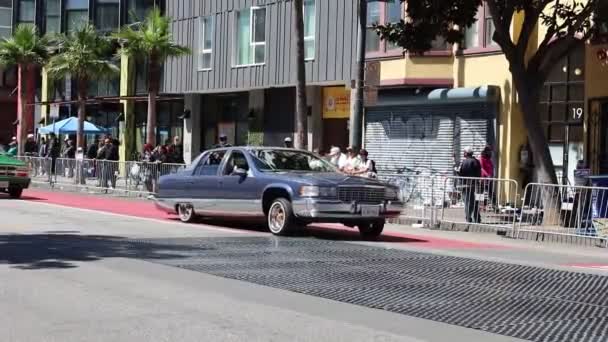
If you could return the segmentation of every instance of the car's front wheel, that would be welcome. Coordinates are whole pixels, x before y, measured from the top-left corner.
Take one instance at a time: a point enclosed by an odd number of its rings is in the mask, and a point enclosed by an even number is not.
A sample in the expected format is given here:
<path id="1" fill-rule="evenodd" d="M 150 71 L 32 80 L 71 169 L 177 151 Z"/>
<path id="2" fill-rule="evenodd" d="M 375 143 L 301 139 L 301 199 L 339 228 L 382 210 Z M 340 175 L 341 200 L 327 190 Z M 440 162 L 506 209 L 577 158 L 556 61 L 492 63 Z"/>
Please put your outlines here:
<path id="1" fill-rule="evenodd" d="M 363 238 L 370 239 L 379 237 L 382 233 L 385 225 L 385 220 L 378 220 L 380 221 L 366 222 L 362 222 L 357 225 L 361 235 Z"/>
<path id="2" fill-rule="evenodd" d="M 193 222 L 195 220 L 196 216 L 193 206 L 190 204 L 179 204 L 177 209 L 179 218 L 182 222 L 187 223 Z"/>
<path id="3" fill-rule="evenodd" d="M 270 230 L 274 235 L 288 235 L 293 232 L 294 228 L 296 224 L 291 203 L 287 199 L 283 198 L 276 198 L 271 204 L 268 211 L 267 218 L 267 223 Z"/>
<path id="4" fill-rule="evenodd" d="M 14 199 L 18 199 L 21 198 L 23 191 L 23 189 L 21 188 L 9 188 L 8 191 L 10 197 Z"/>

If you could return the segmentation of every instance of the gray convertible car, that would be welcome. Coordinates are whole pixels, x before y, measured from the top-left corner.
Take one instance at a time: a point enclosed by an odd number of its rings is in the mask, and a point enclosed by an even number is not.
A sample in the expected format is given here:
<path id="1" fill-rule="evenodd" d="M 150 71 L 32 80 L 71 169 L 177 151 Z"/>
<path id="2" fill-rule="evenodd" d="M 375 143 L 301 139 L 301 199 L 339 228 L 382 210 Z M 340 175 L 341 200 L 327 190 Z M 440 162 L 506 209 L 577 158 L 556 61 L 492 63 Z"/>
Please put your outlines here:
<path id="1" fill-rule="evenodd" d="M 329 163 L 314 154 L 302 150 L 260 147 L 233 147 L 207 151 L 201 155 L 187 168 L 178 173 L 164 176 L 160 178 L 156 200 L 157 207 L 170 213 L 176 213 L 183 222 L 190 222 L 198 216 L 220 217 L 264 217 L 271 232 L 277 235 L 287 235 L 295 229 L 314 222 L 341 223 L 350 227 L 357 227 L 363 236 L 369 238 L 377 237 L 382 233 L 386 219 L 399 216 L 403 206 L 398 188 L 372 179 L 349 176 L 340 173 Z"/>

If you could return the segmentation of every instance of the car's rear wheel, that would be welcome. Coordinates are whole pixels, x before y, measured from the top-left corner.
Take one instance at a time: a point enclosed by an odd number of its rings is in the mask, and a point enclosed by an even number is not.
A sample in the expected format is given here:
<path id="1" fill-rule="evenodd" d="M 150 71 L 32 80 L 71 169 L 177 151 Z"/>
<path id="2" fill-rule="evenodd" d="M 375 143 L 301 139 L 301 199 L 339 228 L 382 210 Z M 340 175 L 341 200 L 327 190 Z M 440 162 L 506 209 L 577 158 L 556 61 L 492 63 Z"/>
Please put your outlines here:
<path id="1" fill-rule="evenodd" d="M 8 191 L 10 197 L 14 199 L 18 199 L 21 198 L 23 191 L 23 189 L 21 188 L 9 188 Z"/>
<path id="2" fill-rule="evenodd" d="M 378 237 L 382 234 L 385 224 L 385 220 L 377 220 L 379 221 L 367 222 L 363 222 L 358 224 L 357 226 L 359 230 L 362 237 L 368 239 L 373 239 Z"/>
<path id="3" fill-rule="evenodd" d="M 288 235 L 294 231 L 296 224 L 291 203 L 286 198 L 276 198 L 271 204 L 267 216 L 267 222 L 269 230 L 275 235 Z"/>
<path id="4" fill-rule="evenodd" d="M 183 203 L 178 205 L 177 210 L 179 218 L 182 222 L 189 223 L 194 221 L 196 217 L 196 215 L 193 206 L 190 204 Z"/>

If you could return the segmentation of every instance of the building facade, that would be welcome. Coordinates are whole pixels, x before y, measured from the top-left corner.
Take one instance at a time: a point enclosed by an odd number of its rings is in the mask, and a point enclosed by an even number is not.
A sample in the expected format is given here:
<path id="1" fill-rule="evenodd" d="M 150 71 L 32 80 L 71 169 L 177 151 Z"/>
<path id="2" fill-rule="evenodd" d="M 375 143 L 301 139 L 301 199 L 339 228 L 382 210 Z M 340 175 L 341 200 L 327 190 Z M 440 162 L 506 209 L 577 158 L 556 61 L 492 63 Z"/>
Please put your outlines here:
<path id="1" fill-rule="evenodd" d="M 293 1 L 277 0 L 212 0 L 208 1 L 186 0 L 167 2 L 167 15 L 174 19 L 173 32 L 175 41 L 192 48 L 192 55 L 171 60 L 165 65 L 163 91 L 169 94 L 185 94 L 185 107 L 192 114 L 185 121 L 184 141 L 187 161 L 201 150 L 213 146 L 219 135 L 227 135 L 229 143 L 243 145 L 282 145 L 284 138 L 293 136 L 295 121 L 295 107 L 296 62 L 293 28 Z M 350 86 L 354 77 L 357 23 L 356 0 L 304 0 L 304 23 L 307 90 L 309 110 L 308 130 L 311 148 L 322 149 L 334 144 L 345 147 L 348 143 L 348 118 L 350 111 Z"/>
<path id="2" fill-rule="evenodd" d="M 465 41 L 442 51 L 438 50 L 421 56 L 399 55 L 390 44 L 377 39 L 368 44 L 368 59 L 376 65 L 379 80 L 374 104 L 367 107 L 366 118 L 366 144 L 371 154 L 375 152 L 388 171 L 403 168 L 432 168 L 434 172 L 451 172 L 451 157 L 457 163 L 462 153 L 462 148 L 468 145 L 479 151 L 486 145 L 493 145 L 497 177 L 521 180 L 522 185 L 531 180 L 532 165 L 526 161 L 527 136 L 507 60 L 498 46 L 492 41 L 493 29 L 488 9 L 483 5 L 478 14 L 478 22 L 466 31 Z M 608 125 L 608 67 L 601 64 L 597 56 L 599 50 L 606 49 L 606 39 L 593 42 L 583 42 L 568 56 L 555 66 L 544 86 L 539 108 L 555 167 L 562 182 L 574 184 L 574 169 L 586 165 L 596 174 L 608 172 L 608 149 L 606 129 Z M 375 21 L 382 22 L 395 17 L 399 10 L 389 3 L 378 3 L 372 7 L 376 14 Z M 546 33 L 542 27 L 536 30 L 529 49 L 533 52 Z M 515 15 L 512 35 L 520 28 L 523 20 L 521 15 Z M 420 159 L 430 152 L 434 152 L 432 165 Z M 413 151 L 395 156 L 398 150 Z"/>

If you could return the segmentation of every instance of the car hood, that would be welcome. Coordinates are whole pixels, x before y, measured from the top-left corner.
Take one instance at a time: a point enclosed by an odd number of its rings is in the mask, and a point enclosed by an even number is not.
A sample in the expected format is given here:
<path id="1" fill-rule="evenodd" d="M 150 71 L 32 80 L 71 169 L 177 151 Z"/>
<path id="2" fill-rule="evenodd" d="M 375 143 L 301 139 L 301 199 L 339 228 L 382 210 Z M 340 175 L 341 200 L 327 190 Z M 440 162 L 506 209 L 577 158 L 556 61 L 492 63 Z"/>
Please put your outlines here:
<path id="1" fill-rule="evenodd" d="M 312 185 L 323 186 L 352 185 L 358 185 L 385 186 L 387 185 L 377 180 L 366 178 L 346 175 L 339 173 L 327 172 L 329 173 L 314 173 L 286 172 L 284 173 L 277 173 L 282 177 L 286 177 L 293 181 L 295 181 Z"/>
<path id="2" fill-rule="evenodd" d="M 27 165 L 22 161 L 9 155 L 0 153 L 0 166 L 10 166 L 21 167 Z"/>

